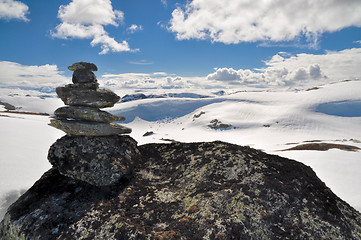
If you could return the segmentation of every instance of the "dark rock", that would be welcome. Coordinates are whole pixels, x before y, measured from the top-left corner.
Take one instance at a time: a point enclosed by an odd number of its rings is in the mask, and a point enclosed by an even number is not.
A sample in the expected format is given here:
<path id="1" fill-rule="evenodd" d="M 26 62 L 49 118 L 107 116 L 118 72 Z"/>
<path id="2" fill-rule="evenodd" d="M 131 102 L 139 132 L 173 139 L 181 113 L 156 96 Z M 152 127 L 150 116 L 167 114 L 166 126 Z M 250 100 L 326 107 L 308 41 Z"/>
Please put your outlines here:
<path id="1" fill-rule="evenodd" d="M 3 105 L 6 110 L 16 110 L 16 107 L 13 105 L 6 102 L 1 102 L 0 100 L 0 105 Z"/>
<path id="2" fill-rule="evenodd" d="M 116 196 L 118 192 L 123 190 L 125 182 L 124 180 L 120 181 L 116 186 L 102 187 L 98 187 L 90 185 L 82 181 L 78 181 L 62 175 L 54 168 L 47 172 L 22 196 L 11 206 L 11 209 L 0 224 L 0 239 L 5 240 L 9 240 L 24 239 L 28 240 L 39 239 L 54 239 L 68 228 L 70 224 L 80 220 L 86 213 L 89 208 L 93 203 L 98 204 L 102 201 Z M 12 219 L 17 219 L 23 216 L 19 224 L 14 223 Z M 64 239 L 74 239 L 69 236 Z M 20 225 L 24 229 L 24 233 L 20 228 Z"/>
<path id="3" fill-rule="evenodd" d="M 56 92 L 65 104 L 65 105 L 80 106 L 85 106 L 101 108 L 107 107 L 111 107 L 120 100 L 120 97 L 110 90 L 108 89 L 99 89 L 95 90 L 89 89 L 80 89 L 66 86 L 64 87 L 57 87 Z"/>
<path id="4" fill-rule="evenodd" d="M 264 153 L 250 148 L 219 142 L 197 143 L 149 144 L 138 147 L 142 156 L 134 164 L 134 177 L 125 186 L 123 181 L 108 188 L 96 188 L 63 176 L 52 170 L 45 174 L 35 185 L 10 207 L 0 227 L 0 239 L 16 239 L 22 237 L 26 239 L 173 239 L 337 239 L 360 239 L 361 227 L 361 214 L 339 198 L 319 180 L 311 168 L 295 161 Z"/>
<path id="5" fill-rule="evenodd" d="M 229 124 L 225 124 L 220 121 L 217 119 L 213 119 L 208 126 L 209 127 L 212 129 L 219 130 L 217 129 L 222 130 L 226 130 L 231 128 L 233 126 Z"/>
<path id="6" fill-rule="evenodd" d="M 75 83 L 93 83 L 97 82 L 97 81 L 96 77 L 94 73 L 90 71 L 82 69 L 78 69 L 73 72 L 72 82 Z"/>
<path id="7" fill-rule="evenodd" d="M 69 106 L 65 107 L 62 107 L 57 109 L 54 113 L 58 119 L 69 119 L 69 118 L 73 119 L 89 121 L 95 122 L 99 122 L 108 123 L 116 121 L 124 121 L 125 119 L 124 117 L 111 114 L 105 111 L 102 111 L 96 108 L 80 106 Z"/>
<path id="8" fill-rule="evenodd" d="M 199 114 L 195 114 L 193 117 L 193 119 L 194 119 L 198 118 L 204 114 L 206 113 L 203 111 L 202 110 Z"/>
<path id="9" fill-rule="evenodd" d="M 75 63 L 68 67 L 69 70 L 74 71 L 79 70 L 96 71 L 98 70 L 96 65 L 92 63 L 82 62 L 78 62 L 76 63 Z"/>
<path id="10" fill-rule="evenodd" d="M 68 135 L 87 136 L 105 136 L 114 135 L 127 134 L 131 133 L 131 129 L 116 123 L 100 123 L 87 121 L 67 120 L 51 119 L 49 125 L 63 131 Z"/>
<path id="11" fill-rule="evenodd" d="M 327 151 L 331 149 L 337 149 L 347 151 L 351 151 L 356 152 L 361 150 L 360 148 L 356 146 L 343 144 L 325 143 L 309 143 L 305 144 L 302 144 L 286 149 L 280 151 L 302 150 L 305 150 L 310 151 L 308 150 L 315 151 Z"/>
<path id="12" fill-rule="evenodd" d="M 65 136 L 56 141 L 49 149 L 48 158 L 49 162 L 63 175 L 70 177 L 74 179 L 83 181 L 96 186 L 104 186 L 114 184 L 122 178 L 131 176 L 130 175 L 134 159 L 136 159 L 138 153 L 136 141 L 128 136 L 115 136 L 99 137 L 77 136 Z"/>
<path id="13" fill-rule="evenodd" d="M 65 85 L 65 87 L 70 88 L 74 88 L 78 90 L 85 89 L 91 89 L 95 90 L 99 88 L 99 83 L 95 82 L 91 83 L 79 83 L 69 84 Z"/>
<path id="14" fill-rule="evenodd" d="M 152 131 L 148 131 L 142 135 L 144 136 L 142 137 L 150 136 L 154 134 L 154 132 Z"/>
<path id="15" fill-rule="evenodd" d="M 142 93 L 137 93 L 139 94 L 134 94 L 128 95 L 128 94 L 122 97 L 121 100 L 122 102 L 126 102 L 142 99 L 144 99 L 149 98 L 147 96 Z"/>

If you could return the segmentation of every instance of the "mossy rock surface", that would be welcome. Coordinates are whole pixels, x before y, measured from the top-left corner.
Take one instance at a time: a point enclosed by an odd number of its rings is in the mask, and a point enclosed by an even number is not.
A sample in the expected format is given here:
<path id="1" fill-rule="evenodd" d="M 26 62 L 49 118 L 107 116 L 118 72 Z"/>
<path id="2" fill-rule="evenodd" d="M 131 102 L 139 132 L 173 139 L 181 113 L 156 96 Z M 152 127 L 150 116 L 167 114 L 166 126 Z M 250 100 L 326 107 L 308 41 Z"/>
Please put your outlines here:
<path id="1" fill-rule="evenodd" d="M 361 214 L 339 198 L 319 180 L 311 168 L 295 161 L 264 153 L 248 147 L 243 147 L 222 142 L 209 143 L 188 143 L 154 144 L 138 146 L 141 155 L 135 163 L 134 174 L 131 179 L 124 179 L 111 186 L 100 188 L 83 183 L 61 175 L 56 170 L 52 170 L 47 173 L 7 211 L 6 219 L 0 227 L 0 236 L 6 239 L 11 235 L 18 234 L 26 239 L 109 239 L 280 239 L 361 239 Z"/>
<path id="2" fill-rule="evenodd" d="M 83 136 L 108 136 L 124 134 L 128 134 L 132 132 L 132 129 L 116 123 L 103 123 L 86 121 L 72 120 L 51 119 L 49 125 L 63 131 L 68 135 Z"/>
<path id="3" fill-rule="evenodd" d="M 62 119 L 72 119 L 88 121 L 95 122 L 108 123 L 116 121 L 124 121 L 125 119 L 124 117 L 116 115 L 111 114 L 105 111 L 102 111 L 97 108 L 80 106 L 64 106 L 66 107 L 61 107 L 55 110 L 54 114 L 55 114 L 57 118 Z"/>
<path id="4" fill-rule="evenodd" d="M 105 136 L 101 137 L 81 136 L 64 136 L 56 141 L 50 148 L 48 154 L 48 160 L 61 174 L 68 176 L 74 179 L 81 180 L 93 185 L 100 186 L 112 185 L 119 181 L 122 178 L 130 176 L 134 161 L 139 153 L 136 141 L 128 136 Z"/>

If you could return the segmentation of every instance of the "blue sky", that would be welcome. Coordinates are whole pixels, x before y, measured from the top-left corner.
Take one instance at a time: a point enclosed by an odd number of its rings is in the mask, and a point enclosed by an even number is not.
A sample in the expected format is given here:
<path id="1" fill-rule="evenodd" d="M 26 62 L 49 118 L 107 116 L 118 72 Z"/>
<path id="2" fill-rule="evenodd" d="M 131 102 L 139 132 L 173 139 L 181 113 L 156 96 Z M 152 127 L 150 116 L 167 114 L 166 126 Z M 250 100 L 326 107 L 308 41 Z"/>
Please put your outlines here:
<path id="1" fill-rule="evenodd" d="M 151 87 L 170 85 L 220 87 L 250 84 L 262 86 L 275 85 L 290 85 L 311 80 L 320 82 L 349 79 L 361 79 L 361 73 L 359 69 L 361 56 L 361 0 L 297 1 L 282 0 L 266 1 L 231 0 L 227 1 L 203 0 L 180 1 L 172 0 L 72 0 L 41 0 L 37 1 L 23 0 L 0 0 L 0 70 L 9 72 L 0 78 L 1 86 L 16 86 L 25 82 L 27 87 L 31 86 L 30 79 L 37 85 L 51 86 L 55 85 L 54 79 L 61 81 L 63 76 L 69 77 L 71 73 L 66 67 L 77 61 L 86 61 L 95 63 L 99 69 L 97 76 L 109 84 L 125 87 L 132 85 L 135 87 L 150 83 Z M 339 72 L 335 67 L 342 68 Z M 49 74 L 41 73 L 48 70 Z"/>

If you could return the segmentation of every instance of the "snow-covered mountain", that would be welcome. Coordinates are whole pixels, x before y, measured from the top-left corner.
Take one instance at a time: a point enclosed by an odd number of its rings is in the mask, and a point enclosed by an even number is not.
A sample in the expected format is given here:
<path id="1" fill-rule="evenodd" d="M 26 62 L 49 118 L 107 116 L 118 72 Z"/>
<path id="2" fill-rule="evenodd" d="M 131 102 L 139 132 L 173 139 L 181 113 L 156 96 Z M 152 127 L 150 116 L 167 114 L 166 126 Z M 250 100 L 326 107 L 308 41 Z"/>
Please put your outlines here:
<path id="1" fill-rule="evenodd" d="M 123 124 L 134 129 L 130 135 L 141 144 L 156 142 L 168 142 L 172 141 L 193 142 L 220 140 L 241 145 L 248 145 L 254 148 L 300 161 L 312 167 L 317 174 L 336 194 L 361 212 L 361 192 L 356 190 L 361 184 L 361 145 L 361 81 L 346 81 L 305 90 L 246 89 L 229 90 L 225 91 L 190 89 L 165 90 L 161 89 L 135 89 L 116 93 L 128 101 L 122 101 L 106 111 L 128 118 Z M 63 105 L 62 101 L 53 93 L 44 93 L 34 90 L 4 89 L 0 90 L 0 102 L 15 105 L 15 112 L 9 112 L 1 104 L 0 123 L 0 149 L 1 153 L 0 186 L 0 218 L 6 209 L 7 205 L 23 191 L 32 185 L 50 166 L 46 158 L 50 145 L 64 133 L 47 125 L 50 116 L 25 114 L 29 112 L 52 114 L 55 109 Z M 287 150 L 302 145 L 298 150 Z M 328 151 L 318 151 L 330 148 Z"/>

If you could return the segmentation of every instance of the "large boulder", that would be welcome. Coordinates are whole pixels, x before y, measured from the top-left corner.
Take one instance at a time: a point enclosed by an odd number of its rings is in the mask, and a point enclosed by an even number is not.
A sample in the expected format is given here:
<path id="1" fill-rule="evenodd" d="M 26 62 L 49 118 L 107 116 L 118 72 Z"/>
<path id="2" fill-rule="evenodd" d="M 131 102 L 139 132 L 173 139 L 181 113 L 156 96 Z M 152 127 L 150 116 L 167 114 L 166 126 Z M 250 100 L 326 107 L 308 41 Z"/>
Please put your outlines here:
<path id="1" fill-rule="evenodd" d="M 49 162 L 62 174 L 71 178 L 83 181 L 96 186 L 104 186 L 114 184 L 118 182 L 122 178 L 130 176 L 133 163 L 138 153 L 136 141 L 128 136 L 86 137 L 88 136 L 65 136 L 56 141 L 49 149 L 48 158 Z"/>
<path id="2" fill-rule="evenodd" d="M 54 169 L 47 173 L 15 203 L 9 209 L 4 220 L 0 225 L 0 239 L 154 239 L 198 239 L 224 240 L 237 239 L 361 239 L 361 214 L 339 198 L 318 178 L 311 168 L 295 161 L 268 154 L 249 148 L 221 142 L 210 143 L 191 143 L 151 144 L 138 147 L 142 156 L 134 164 L 134 176 L 130 181 L 121 180 L 115 185 L 101 188 L 86 184 L 61 175 Z"/>
<path id="3" fill-rule="evenodd" d="M 102 111 L 96 108 L 80 106 L 68 106 L 64 107 L 61 107 L 57 109 L 54 113 L 58 119 L 74 119 L 88 121 L 97 122 L 108 123 L 118 121 L 124 121 L 125 119 L 124 117 L 116 115 L 111 114 L 105 111 Z"/>
<path id="4" fill-rule="evenodd" d="M 96 89 L 98 90 L 69 87 L 68 85 L 64 87 L 57 87 L 56 90 L 57 95 L 61 98 L 65 105 L 80 106 L 84 106 L 100 108 L 111 107 L 120 100 L 120 97 L 109 89 Z"/>

